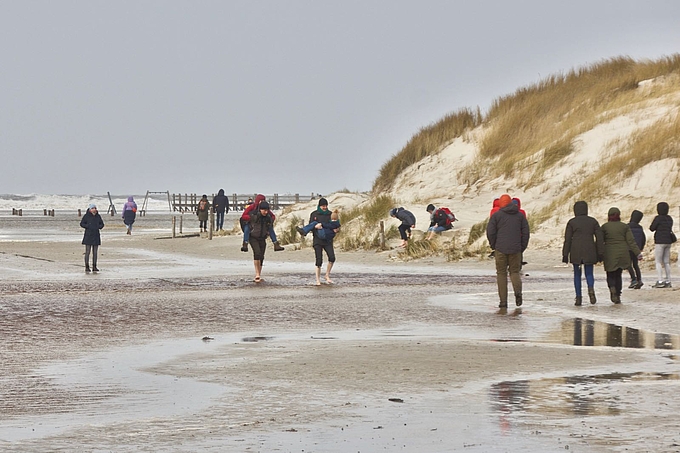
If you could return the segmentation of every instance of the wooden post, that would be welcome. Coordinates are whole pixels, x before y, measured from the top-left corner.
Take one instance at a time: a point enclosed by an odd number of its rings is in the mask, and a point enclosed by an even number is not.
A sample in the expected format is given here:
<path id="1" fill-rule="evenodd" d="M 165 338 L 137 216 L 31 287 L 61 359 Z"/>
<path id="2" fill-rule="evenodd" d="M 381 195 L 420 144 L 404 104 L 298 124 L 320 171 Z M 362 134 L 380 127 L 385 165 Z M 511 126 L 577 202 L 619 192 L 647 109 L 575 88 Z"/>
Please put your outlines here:
<path id="1" fill-rule="evenodd" d="M 51 216 L 54 217 L 55 215 L 55 211 L 53 208 L 51 211 Z"/>
<path id="2" fill-rule="evenodd" d="M 210 225 L 209 229 L 208 238 L 210 240 L 212 240 L 213 232 L 213 226 L 215 218 L 215 213 L 211 210 L 209 214 L 209 219 Z"/>
<path id="3" fill-rule="evenodd" d="M 18 212 L 18 215 L 21 216 L 23 215 L 23 210 L 21 207 Z"/>
<path id="4" fill-rule="evenodd" d="M 380 243 L 381 249 L 384 249 L 385 247 L 385 234 L 384 221 L 381 220 L 380 223 Z"/>
<path id="5" fill-rule="evenodd" d="M 77 213 L 78 217 L 82 217 L 81 213 L 81 209 L 78 209 Z"/>
<path id="6" fill-rule="evenodd" d="M 173 216 L 172 219 L 172 238 L 176 238 L 176 216 Z"/>
<path id="7" fill-rule="evenodd" d="M 180 217 L 179 233 L 182 234 L 183 234 L 183 213 Z"/>
<path id="8" fill-rule="evenodd" d="M 47 216 L 47 209 L 44 209 L 43 211 L 43 215 L 46 216 Z"/>
<path id="9" fill-rule="evenodd" d="M 295 202 L 296 204 L 300 202 L 299 194 L 297 192 L 295 195 Z"/>

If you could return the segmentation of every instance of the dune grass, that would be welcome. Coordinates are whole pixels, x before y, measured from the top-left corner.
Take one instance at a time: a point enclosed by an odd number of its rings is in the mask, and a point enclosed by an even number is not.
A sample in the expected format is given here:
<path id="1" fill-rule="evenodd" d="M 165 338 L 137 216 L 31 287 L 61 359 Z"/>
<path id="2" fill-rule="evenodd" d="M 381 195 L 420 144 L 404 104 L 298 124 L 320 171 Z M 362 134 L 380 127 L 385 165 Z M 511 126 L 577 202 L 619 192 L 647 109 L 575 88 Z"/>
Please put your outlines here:
<path id="1" fill-rule="evenodd" d="M 454 139 L 461 136 L 467 131 L 481 124 L 482 120 L 482 115 L 479 108 L 475 111 L 467 108 L 463 108 L 456 112 L 450 113 L 440 120 L 422 128 L 414 134 L 403 148 L 382 166 L 376 179 L 373 184 L 373 194 L 381 191 L 390 189 L 398 175 L 409 166 L 428 156 L 439 152 Z"/>

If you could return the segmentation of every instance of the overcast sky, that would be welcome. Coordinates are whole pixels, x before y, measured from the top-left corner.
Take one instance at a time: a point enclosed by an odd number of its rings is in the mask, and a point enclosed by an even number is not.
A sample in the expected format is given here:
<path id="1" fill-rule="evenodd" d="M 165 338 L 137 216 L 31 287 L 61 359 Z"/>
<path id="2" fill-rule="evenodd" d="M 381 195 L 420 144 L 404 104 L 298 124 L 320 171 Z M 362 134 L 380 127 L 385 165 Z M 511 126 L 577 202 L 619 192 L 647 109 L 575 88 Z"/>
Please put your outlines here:
<path id="1" fill-rule="evenodd" d="M 401 1 L 344 0 L 198 1 L 52 1 L 0 0 L 0 193 L 115 194 L 154 191 L 213 193 L 223 187 L 227 193 L 329 193 L 340 189 L 369 190 L 382 164 L 399 151 L 414 133 L 448 113 L 466 107 L 488 109 L 492 100 L 549 75 L 620 55 L 653 59 L 680 51 L 680 0 Z"/>

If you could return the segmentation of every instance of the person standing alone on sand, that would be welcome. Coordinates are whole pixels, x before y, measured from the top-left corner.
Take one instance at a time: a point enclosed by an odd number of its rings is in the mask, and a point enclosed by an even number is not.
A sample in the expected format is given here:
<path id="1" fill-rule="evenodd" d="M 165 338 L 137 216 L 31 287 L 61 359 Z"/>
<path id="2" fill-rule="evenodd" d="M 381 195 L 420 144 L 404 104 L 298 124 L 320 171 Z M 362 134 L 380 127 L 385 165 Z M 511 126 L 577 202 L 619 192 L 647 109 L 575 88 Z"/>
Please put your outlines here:
<path id="1" fill-rule="evenodd" d="M 500 299 L 499 308 L 507 308 L 507 299 L 508 295 L 507 278 L 509 272 L 515 297 L 516 306 L 521 306 L 523 302 L 522 295 L 522 283 L 520 273 L 522 253 L 526 250 L 530 237 L 529 226 L 526 218 L 520 213 L 517 205 L 512 203 L 509 195 L 505 194 L 499 198 L 499 210 L 490 218 L 486 232 L 490 247 L 496 251 L 494 255 L 496 266 L 498 294 Z"/>
<path id="2" fill-rule="evenodd" d="M 603 238 L 604 242 L 604 266 L 607 276 L 607 282 L 610 292 L 611 301 L 615 304 L 621 304 L 622 280 L 622 271 L 630 266 L 630 255 L 629 251 L 636 255 L 640 261 L 643 258 L 641 252 L 636 243 L 630 228 L 628 225 L 620 221 L 620 209 L 613 207 L 608 210 L 608 222 L 602 225 Z"/>
<path id="3" fill-rule="evenodd" d="M 657 274 L 657 281 L 653 287 L 656 288 L 671 288 L 671 283 L 670 252 L 672 243 L 675 242 L 672 230 L 673 220 L 669 214 L 669 205 L 665 202 L 661 202 L 657 204 L 657 213 L 650 226 L 650 230 L 654 231 L 655 253 L 655 262 Z M 665 279 L 662 278 L 665 272 Z"/>
<path id="4" fill-rule="evenodd" d="M 137 209 L 137 205 L 134 200 L 132 196 L 129 196 L 126 202 L 123 207 L 122 218 L 125 225 L 127 229 L 127 235 L 131 235 L 132 226 L 135 221 Z"/>
<path id="5" fill-rule="evenodd" d="M 328 263 L 325 278 L 328 284 L 334 284 L 330 277 L 331 271 L 336 259 L 333 244 L 333 238 L 329 239 L 322 239 L 319 234 L 316 228 L 312 230 L 313 236 L 313 246 L 315 253 L 315 267 L 316 285 L 319 286 L 321 285 L 320 275 L 323 262 L 323 252 L 325 251 L 328 259 Z M 320 198 L 317 209 L 310 214 L 310 218 L 308 223 L 317 222 L 321 224 L 328 224 L 331 220 L 331 212 L 328 208 L 328 201 L 324 198 Z"/>
<path id="6" fill-rule="evenodd" d="M 268 202 L 266 201 L 260 201 L 258 208 L 251 213 L 249 222 L 250 228 L 250 243 L 252 248 L 255 272 L 254 282 L 258 283 L 262 281 L 261 274 L 266 248 L 266 239 L 269 235 L 269 231 L 272 227 L 273 221 Z"/>
<path id="7" fill-rule="evenodd" d="M 223 226 L 224 222 L 225 214 L 229 212 L 229 201 L 228 197 L 224 193 L 224 189 L 220 189 L 217 194 L 213 199 L 212 209 L 216 216 L 216 230 L 219 231 L 223 230 Z"/>
<path id="8" fill-rule="evenodd" d="M 85 231 L 82 244 L 86 246 L 85 257 L 85 270 L 88 274 L 91 270 L 98 273 L 97 262 L 98 247 L 101 244 L 100 231 L 104 226 L 103 220 L 97 210 L 96 205 L 90 204 L 87 211 L 81 220 L 80 225 Z M 92 252 L 92 269 L 90 269 L 89 260 L 90 252 Z"/>
<path id="9" fill-rule="evenodd" d="M 587 283 L 590 303 L 595 305 L 596 299 L 594 288 L 594 280 L 593 267 L 604 254 L 603 234 L 597 220 L 592 217 L 588 216 L 588 204 L 584 201 L 577 201 L 574 205 L 573 210 L 575 217 L 569 220 L 566 227 L 562 255 L 562 262 L 573 264 L 574 278 L 574 284 L 576 296 L 575 301 L 576 306 L 582 306 L 582 294 L 581 267 L 583 267 Z"/>

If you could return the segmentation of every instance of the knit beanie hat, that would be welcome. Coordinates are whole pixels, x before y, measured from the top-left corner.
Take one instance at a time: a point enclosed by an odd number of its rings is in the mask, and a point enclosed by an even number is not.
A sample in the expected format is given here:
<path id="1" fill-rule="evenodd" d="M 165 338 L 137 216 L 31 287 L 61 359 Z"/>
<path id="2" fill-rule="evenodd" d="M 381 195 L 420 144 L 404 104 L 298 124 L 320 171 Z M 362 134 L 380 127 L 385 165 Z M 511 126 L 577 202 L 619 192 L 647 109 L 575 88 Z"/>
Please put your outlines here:
<path id="1" fill-rule="evenodd" d="M 263 209 L 268 210 L 270 209 L 269 203 L 266 201 L 261 201 L 259 205 L 259 209 Z"/>
<path id="2" fill-rule="evenodd" d="M 322 198 L 319 199 L 318 206 L 328 206 L 328 202 L 327 199 L 326 199 L 322 197 Z"/>
<path id="3" fill-rule="evenodd" d="M 93 208 L 96 209 L 97 209 L 97 208 L 95 204 L 89 204 L 88 206 L 88 210 L 93 209 Z"/>

